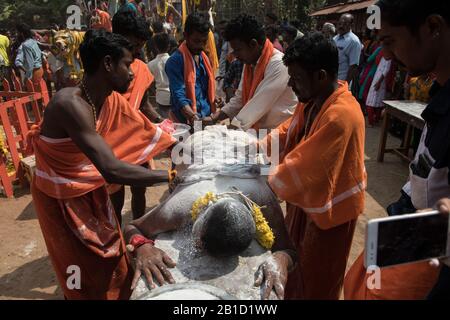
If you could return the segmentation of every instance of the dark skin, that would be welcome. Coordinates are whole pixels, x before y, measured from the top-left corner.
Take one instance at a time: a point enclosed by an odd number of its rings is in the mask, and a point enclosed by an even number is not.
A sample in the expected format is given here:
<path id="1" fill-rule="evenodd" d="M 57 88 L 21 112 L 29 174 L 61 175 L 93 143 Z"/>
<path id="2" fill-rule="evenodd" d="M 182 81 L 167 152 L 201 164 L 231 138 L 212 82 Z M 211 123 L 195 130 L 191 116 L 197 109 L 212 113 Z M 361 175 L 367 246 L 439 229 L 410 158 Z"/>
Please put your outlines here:
<path id="1" fill-rule="evenodd" d="M 440 85 L 444 85 L 450 78 L 450 65 L 447 60 L 450 55 L 450 27 L 444 19 L 440 15 L 434 14 L 426 18 L 424 23 L 418 27 L 417 31 L 413 31 L 404 26 L 392 26 L 388 21 L 382 20 L 381 29 L 379 32 L 380 41 L 382 41 L 384 50 L 392 55 L 399 65 L 405 67 L 413 77 L 431 73 L 436 74 L 436 80 Z"/>
<path id="2" fill-rule="evenodd" d="M 312 111 L 311 123 L 313 122 L 315 117 L 319 112 L 321 107 L 331 94 L 338 88 L 337 77 L 336 75 L 331 75 L 325 70 L 310 71 L 306 70 L 303 66 L 298 63 L 293 63 L 288 66 L 288 71 L 290 78 L 288 84 L 292 89 L 301 103 L 310 104 L 317 109 Z"/>
<path id="3" fill-rule="evenodd" d="M 262 209 L 262 212 L 275 234 L 275 242 L 272 248 L 273 253 L 271 263 L 267 261 L 260 266 L 255 276 L 255 285 L 263 287 L 262 299 L 268 299 L 272 290 L 274 290 L 280 300 L 284 298 L 284 290 L 287 280 L 289 270 L 292 270 L 297 259 L 295 248 L 290 240 L 285 224 L 282 211 L 275 196 L 271 192 L 269 196 L 265 197 Z M 165 212 L 161 206 L 150 213 L 137 220 L 132 221 L 124 230 L 124 236 L 126 240 L 137 234 L 141 234 L 147 237 L 153 238 L 161 233 L 179 229 L 186 223 L 186 217 L 182 215 L 172 215 Z M 261 199 L 260 189 L 249 187 L 248 189 L 240 191 L 252 199 Z M 161 277 L 157 278 L 160 284 L 165 283 L 160 281 L 163 277 L 167 278 L 171 272 L 166 269 L 161 272 Z M 265 184 L 266 182 L 262 180 L 258 183 Z M 138 278 L 132 282 L 137 282 Z"/>
<path id="4" fill-rule="evenodd" d="M 146 188 L 144 187 L 131 186 L 132 197 L 131 200 L 131 206 L 134 218 L 137 218 L 145 214 L 146 204 L 146 200 L 145 196 Z M 149 99 L 148 88 L 143 95 L 140 107 L 140 111 L 151 121 L 155 123 L 162 122 L 162 118 L 154 108 Z M 121 222 L 121 213 L 124 203 L 125 190 L 123 186 L 120 190 L 110 195 L 110 198 L 120 222 Z M 136 59 L 140 57 L 141 51 L 145 43 L 145 39 L 141 39 L 133 35 L 127 35 L 125 36 L 133 47 L 133 57 Z"/>
<path id="5" fill-rule="evenodd" d="M 343 14 L 340 18 L 337 25 L 338 34 L 340 35 L 344 35 L 351 31 L 354 20 L 354 19 L 353 15 L 349 14 Z M 351 65 L 349 68 L 346 80 L 349 83 L 354 79 L 358 72 L 358 65 Z"/>
<path id="6" fill-rule="evenodd" d="M 188 48 L 192 55 L 197 66 L 198 66 L 200 62 L 199 57 L 202 52 L 206 46 L 208 38 L 208 33 L 201 33 L 197 31 L 193 31 L 191 34 L 184 32 L 183 34 Z M 198 115 L 188 103 L 181 110 L 181 111 L 191 126 L 193 125 L 195 121 L 199 121 L 201 119 Z M 221 103 L 217 98 L 215 102 L 216 105 Z"/>
<path id="7" fill-rule="evenodd" d="M 114 184 L 131 185 L 139 187 L 145 187 L 160 183 L 168 182 L 168 175 L 166 171 L 160 170 L 151 171 L 139 166 L 129 164 L 117 159 L 109 146 L 97 132 L 95 127 L 92 107 L 88 102 L 84 92 L 78 87 L 61 89 L 51 101 L 45 110 L 41 134 L 47 137 L 57 139 L 69 137 L 92 162 L 102 175 L 107 183 Z M 107 97 L 111 94 L 113 90 L 122 93 L 126 91 L 133 77 L 130 66 L 134 59 L 130 51 L 123 49 L 123 56 L 119 61 L 115 61 L 108 55 L 103 58 L 97 70 L 91 74 L 85 74 L 85 85 L 95 107 L 95 111 L 98 116 Z M 135 254 L 136 264 L 136 273 L 140 273 L 145 263 L 152 271 L 158 265 L 163 264 L 168 267 L 173 267 L 174 263 L 159 249 L 148 244 L 144 244 Z"/>
<path id="8" fill-rule="evenodd" d="M 245 64 L 251 65 L 255 66 L 262 53 L 265 44 L 260 44 L 256 39 L 252 39 L 251 41 L 247 43 L 241 40 L 236 38 L 229 41 L 230 44 L 233 49 L 233 54 L 241 61 Z M 211 125 L 229 118 L 228 115 L 219 109 L 218 111 L 213 114 L 209 117 L 205 117 L 202 121 L 204 125 Z"/>

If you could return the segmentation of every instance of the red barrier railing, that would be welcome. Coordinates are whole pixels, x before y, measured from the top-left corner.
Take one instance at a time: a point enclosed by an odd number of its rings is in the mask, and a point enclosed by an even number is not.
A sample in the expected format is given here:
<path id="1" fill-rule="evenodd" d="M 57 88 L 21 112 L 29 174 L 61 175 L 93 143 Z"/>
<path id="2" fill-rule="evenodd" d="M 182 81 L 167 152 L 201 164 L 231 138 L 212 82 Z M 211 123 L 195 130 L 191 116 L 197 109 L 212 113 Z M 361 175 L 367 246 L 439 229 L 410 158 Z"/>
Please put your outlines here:
<path id="1" fill-rule="evenodd" d="M 49 101 L 49 97 L 47 87 L 45 81 L 41 80 L 37 85 L 28 80 L 25 85 L 28 91 L 21 91 L 22 87 L 18 78 L 13 75 L 11 79 L 16 90 L 11 92 L 11 87 L 7 80 L 2 81 L 4 91 L 0 91 L 0 124 L 3 129 L 5 139 L 2 150 L 0 150 L 0 181 L 5 193 L 7 197 L 13 197 L 13 183 L 18 180 L 23 184 L 25 183 L 20 163 L 21 158 L 29 156 L 26 152 L 26 137 L 31 126 L 38 123 L 42 120 L 43 111 Z M 12 170 L 8 170 L 8 164 Z"/>

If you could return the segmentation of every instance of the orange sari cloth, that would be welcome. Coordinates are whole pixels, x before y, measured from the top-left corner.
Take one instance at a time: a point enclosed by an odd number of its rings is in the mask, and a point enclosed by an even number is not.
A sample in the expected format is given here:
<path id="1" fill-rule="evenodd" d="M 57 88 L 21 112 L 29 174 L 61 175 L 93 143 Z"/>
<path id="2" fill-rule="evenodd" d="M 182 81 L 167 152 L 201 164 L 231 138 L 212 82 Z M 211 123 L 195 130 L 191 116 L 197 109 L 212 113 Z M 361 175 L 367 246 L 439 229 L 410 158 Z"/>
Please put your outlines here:
<path id="1" fill-rule="evenodd" d="M 431 267 L 427 262 L 420 262 L 384 268 L 380 268 L 380 285 L 379 289 L 373 287 L 369 288 L 367 284 L 372 282 L 374 276 L 373 273 L 368 273 L 364 265 L 364 253 L 359 256 L 346 275 L 344 285 L 344 299 L 349 300 L 424 300 L 430 292 L 438 279 L 440 268 Z"/>
<path id="2" fill-rule="evenodd" d="M 142 61 L 138 59 L 135 59 L 130 67 L 134 75 L 134 77 L 129 86 L 128 91 L 122 95 L 128 100 L 131 107 L 136 110 L 140 108 L 142 100 L 147 90 L 150 86 L 153 81 L 154 81 L 154 77 L 149 70 L 147 65 Z"/>
<path id="3" fill-rule="evenodd" d="M 297 247 L 300 265 L 289 275 L 286 290 L 286 299 L 338 299 L 344 277 L 345 267 L 350 248 L 357 217 L 363 212 L 366 177 L 364 166 L 364 121 L 359 105 L 351 94 L 346 83 L 339 82 L 339 87 L 325 102 L 313 122 L 307 136 L 301 136 L 306 121 L 304 113 L 306 105 L 299 104 L 293 116 L 278 128 L 281 150 L 280 163 L 269 177 L 269 184 L 277 196 L 288 203 L 286 222 L 290 237 Z M 272 132 L 262 144 L 268 145 Z"/>

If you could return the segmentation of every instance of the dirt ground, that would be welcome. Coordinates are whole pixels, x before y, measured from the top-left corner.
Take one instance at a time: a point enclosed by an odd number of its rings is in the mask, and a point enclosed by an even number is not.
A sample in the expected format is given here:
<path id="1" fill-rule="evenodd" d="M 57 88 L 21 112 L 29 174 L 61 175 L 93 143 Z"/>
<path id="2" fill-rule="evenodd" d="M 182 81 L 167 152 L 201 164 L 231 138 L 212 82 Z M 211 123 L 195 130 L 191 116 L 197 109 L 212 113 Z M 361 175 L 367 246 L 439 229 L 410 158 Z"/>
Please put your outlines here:
<path id="1" fill-rule="evenodd" d="M 29 190 L 17 190 L 16 197 L 12 199 L 0 198 L 0 299 L 62 299 L 63 295 L 57 283 L 55 275 L 48 257 L 45 245 L 34 210 Z M 368 175 L 368 189 L 366 195 L 366 208 L 358 223 L 349 260 L 349 266 L 361 252 L 364 245 L 364 236 L 365 224 L 368 219 L 384 216 L 386 206 L 397 199 L 401 188 L 407 179 L 408 171 L 408 165 L 395 155 L 386 154 L 384 163 L 377 163 L 376 158 L 378 147 L 380 127 L 366 129 L 366 168 Z M 147 189 L 147 204 L 149 208 L 157 204 L 167 193 L 167 186 L 158 186 Z M 127 187 L 125 207 L 123 211 L 124 223 L 130 222 L 130 193 Z M 162 169 L 168 166 L 168 159 L 157 159 L 157 167 Z M 388 145 L 399 145 L 400 141 L 390 136 Z"/>

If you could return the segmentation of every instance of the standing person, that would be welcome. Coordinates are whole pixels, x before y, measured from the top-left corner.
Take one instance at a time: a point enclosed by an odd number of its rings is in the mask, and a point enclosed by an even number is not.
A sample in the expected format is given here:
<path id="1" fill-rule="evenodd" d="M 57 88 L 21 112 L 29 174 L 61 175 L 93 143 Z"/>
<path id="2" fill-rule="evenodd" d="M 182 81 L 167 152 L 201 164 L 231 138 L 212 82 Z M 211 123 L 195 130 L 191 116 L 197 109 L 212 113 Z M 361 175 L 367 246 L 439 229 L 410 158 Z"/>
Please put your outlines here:
<path id="1" fill-rule="evenodd" d="M 27 146 L 32 148 L 36 157 L 36 168 L 31 188 L 33 202 L 51 261 L 66 299 L 129 299 L 133 285 L 129 259 L 126 254 L 125 242 L 106 189 L 105 182 L 144 187 L 169 181 L 167 171 L 150 171 L 134 164 L 142 157 L 149 158 L 174 144 L 174 139 L 162 132 L 153 150 L 149 152 L 147 147 L 157 134 L 157 128 L 130 108 L 127 101 L 120 93 L 125 92 L 133 76 L 129 66 L 133 62 L 132 45 L 120 35 L 108 33 L 103 30 L 88 30 L 79 50 L 84 68 L 84 78 L 80 86 L 63 89 L 57 92 L 46 108 L 42 123 L 33 127 L 28 136 Z M 153 246 L 145 239 L 135 239 L 132 244 L 141 245 L 134 255 L 136 262 L 136 274 L 144 273 L 152 286 L 152 274 L 159 279 L 160 271 L 166 276 L 160 283 L 173 281 L 166 268 L 174 265 L 165 253 Z M 74 286 L 69 272 L 72 268 L 79 270 L 79 285 Z"/>
<path id="2" fill-rule="evenodd" d="M 170 57 L 168 53 L 169 49 L 170 43 L 169 35 L 165 33 L 160 33 L 153 36 L 153 42 L 155 46 L 157 51 L 157 55 L 148 65 L 149 70 L 153 74 L 155 78 L 156 96 L 156 101 L 160 109 L 166 108 L 171 109 L 170 98 L 169 80 L 165 70 L 165 68 L 167 61 Z"/>
<path id="3" fill-rule="evenodd" d="M 232 123 L 244 130 L 251 128 L 258 129 L 272 129 L 291 117 L 297 104 L 297 100 L 292 90 L 288 85 L 289 78 L 288 71 L 282 60 L 284 54 L 274 48 L 271 42 L 267 39 L 263 28 L 254 17 L 243 14 L 231 21 L 225 31 L 225 40 L 229 41 L 235 56 L 245 64 L 240 85 L 234 97 L 221 109 L 205 120 L 205 124 L 214 123 L 227 119 L 232 119 Z"/>
<path id="4" fill-rule="evenodd" d="M 381 113 L 383 109 L 384 105 L 383 100 L 385 99 L 387 90 L 387 76 L 390 71 L 391 67 L 391 58 L 388 52 L 384 51 L 380 63 L 379 63 L 375 74 L 369 90 L 365 105 L 368 115 L 368 123 L 371 128 L 381 120 Z"/>
<path id="5" fill-rule="evenodd" d="M 265 27 L 265 32 L 266 36 L 272 43 L 275 49 L 279 50 L 280 52 L 284 52 L 284 49 L 278 39 L 279 31 L 278 27 L 275 25 L 270 25 Z"/>
<path id="6" fill-rule="evenodd" d="M 34 39 L 34 35 L 29 26 L 24 23 L 20 23 L 22 24 L 18 24 L 16 28 L 18 33 L 18 41 L 21 43 L 17 51 L 17 55 L 15 59 L 15 66 L 24 72 L 25 79 L 30 79 L 34 84 L 39 83 L 43 76 L 42 59 L 42 52 L 39 47 L 38 42 Z"/>
<path id="7" fill-rule="evenodd" d="M 416 211 L 433 207 L 438 200 L 450 197 L 450 64 L 448 58 L 450 54 L 450 8 L 446 0 L 430 0 L 425 3 L 418 0 L 381 0 L 377 4 L 381 10 L 381 29 L 378 36 L 383 43 L 383 49 L 389 52 L 400 66 L 404 66 L 413 77 L 430 73 L 434 73 L 436 80 L 430 91 L 431 100 L 421 115 L 426 122 L 416 156 L 410 165 L 409 181 L 403 188 L 403 193 L 409 197 Z M 345 299 L 425 299 L 436 282 L 439 270 L 432 267 L 426 262 L 420 262 L 380 269 L 380 288 L 368 288 L 366 284 L 369 277 L 363 263 L 364 252 L 355 262 L 346 275 L 344 293 Z"/>
<path id="8" fill-rule="evenodd" d="M 122 11 L 126 11 L 135 13 L 136 14 L 138 13 L 137 8 L 131 1 L 127 0 L 119 0 L 120 7 L 119 8 L 118 12 Z"/>
<path id="9" fill-rule="evenodd" d="M 339 50 L 339 68 L 338 79 L 346 81 L 350 84 L 351 82 L 356 76 L 358 72 L 358 67 L 360 60 L 362 45 L 358 37 L 352 32 L 352 28 L 354 21 L 353 15 L 349 14 L 344 14 L 339 18 L 338 29 L 338 34 L 333 38 Z"/>
<path id="10" fill-rule="evenodd" d="M 308 34 L 294 42 L 288 49 L 283 59 L 288 68 L 290 78 L 289 82 L 300 102 L 293 116 L 277 128 L 280 148 L 280 163 L 269 176 L 269 184 L 276 195 L 287 203 L 287 213 L 285 219 L 290 237 L 296 246 L 299 261 L 296 269 L 289 274 L 286 286 L 285 299 L 339 299 L 357 218 L 364 211 L 364 197 L 366 182 L 364 159 L 365 122 L 358 103 L 349 90 L 347 82 L 337 81 L 338 65 L 338 51 L 333 41 L 328 40 L 323 34 L 317 32 Z M 271 136 L 261 142 L 270 148 Z"/>
<path id="11" fill-rule="evenodd" d="M 10 78 L 10 62 L 9 58 L 10 46 L 10 42 L 9 38 L 5 35 L 3 31 L 0 34 L 0 79 L 6 78 L 9 82 Z"/>
<path id="12" fill-rule="evenodd" d="M 113 32 L 124 36 L 133 46 L 133 56 L 134 60 L 130 67 L 134 75 L 133 79 L 129 85 L 127 91 L 122 95 L 129 101 L 129 106 L 134 110 L 138 110 L 147 118 L 153 122 L 161 122 L 162 118 L 154 109 L 149 101 L 148 90 L 154 78 L 147 66 L 143 61 L 139 59 L 142 49 L 145 43 L 151 36 L 149 29 L 149 25 L 143 17 L 134 14 L 128 11 L 120 11 L 114 15 L 112 23 L 113 28 Z M 145 196 L 146 188 L 138 186 L 131 186 L 131 194 L 132 192 L 131 205 L 134 220 L 145 214 L 146 204 L 146 198 Z M 115 211 L 121 222 L 121 212 L 123 208 L 125 196 L 125 191 L 124 186 L 116 185 L 108 187 Z M 142 158 L 139 164 L 148 169 L 148 159 Z"/>
<path id="13" fill-rule="evenodd" d="M 322 28 L 322 32 L 325 36 L 326 37 L 331 40 L 332 39 L 335 37 L 336 33 L 336 29 L 333 23 L 325 22 Z"/>
<path id="14" fill-rule="evenodd" d="M 93 21 L 91 24 L 91 29 L 103 29 L 109 32 L 112 32 L 112 27 L 111 18 L 108 12 L 104 9 L 106 5 L 104 1 L 102 1 L 100 7 L 101 8 L 96 8 L 93 12 L 93 18 L 92 16 Z"/>
<path id="15" fill-rule="evenodd" d="M 207 42 L 211 26 L 209 22 L 204 15 L 198 14 L 190 14 L 186 20 L 184 34 L 185 41 L 180 46 L 167 61 L 165 70 L 169 79 L 169 84 L 171 95 L 171 118 L 177 122 L 187 123 L 191 124 L 195 121 L 208 116 L 216 110 L 215 87 L 215 76 L 208 57 L 203 50 Z"/>
<path id="16" fill-rule="evenodd" d="M 238 90 L 244 65 L 239 59 L 234 58 L 230 65 L 228 70 L 225 75 L 223 83 L 223 91 L 225 92 L 226 100 L 226 104 L 230 101 L 232 97 L 234 97 L 237 90 Z"/>

